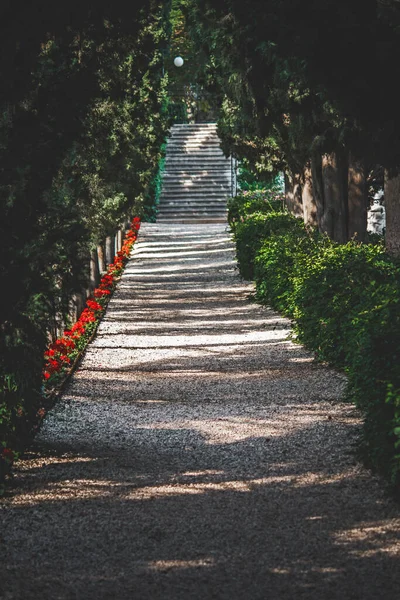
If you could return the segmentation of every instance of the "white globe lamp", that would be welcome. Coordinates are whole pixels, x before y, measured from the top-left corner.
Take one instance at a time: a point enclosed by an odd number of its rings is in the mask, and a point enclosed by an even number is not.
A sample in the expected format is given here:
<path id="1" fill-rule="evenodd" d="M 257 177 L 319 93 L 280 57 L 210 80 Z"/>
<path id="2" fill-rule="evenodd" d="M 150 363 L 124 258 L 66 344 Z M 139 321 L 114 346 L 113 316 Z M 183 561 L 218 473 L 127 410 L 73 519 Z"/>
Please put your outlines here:
<path id="1" fill-rule="evenodd" d="M 184 63 L 184 61 L 182 57 L 181 56 L 177 56 L 174 60 L 174 65 L 177 67 L 181 67 Z"/>

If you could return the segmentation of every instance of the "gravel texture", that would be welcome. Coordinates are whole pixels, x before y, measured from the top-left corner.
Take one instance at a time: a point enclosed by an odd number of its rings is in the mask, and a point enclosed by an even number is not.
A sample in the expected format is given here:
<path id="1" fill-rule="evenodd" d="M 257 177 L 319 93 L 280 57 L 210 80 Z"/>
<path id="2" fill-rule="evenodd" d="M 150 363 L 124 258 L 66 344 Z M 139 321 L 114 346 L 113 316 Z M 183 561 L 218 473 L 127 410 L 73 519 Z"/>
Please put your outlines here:
<path id="1" fill-rule="evenodd" d="M 400 598 L 400 507 L 384 493 L 383 484 L 356 461 L 353 451 L 360 431 L 360 418 L 353 406 L 342 401 L 345 378 L 334 370 L 314 363 L 312 355 L 290 340 L 290 323 L 271 310 L 257 306 L 251 299 L 252 287 L 238 278 L 230 236 L 224 225 L 145 225 L 96 337 L 60 401 L 46 419 L 35 446 L 17 466 L 14 482 L 2 503 L 0 543 L 0 600 L 97 600 L 102 599 L 167 600 L 396 599 Z"/>

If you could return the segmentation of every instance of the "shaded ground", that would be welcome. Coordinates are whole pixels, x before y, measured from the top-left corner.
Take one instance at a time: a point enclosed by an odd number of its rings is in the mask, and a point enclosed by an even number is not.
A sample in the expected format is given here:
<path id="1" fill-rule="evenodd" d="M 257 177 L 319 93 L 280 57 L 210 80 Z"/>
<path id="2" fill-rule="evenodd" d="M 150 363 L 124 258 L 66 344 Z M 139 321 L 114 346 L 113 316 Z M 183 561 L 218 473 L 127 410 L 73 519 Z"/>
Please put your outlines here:
<path id="1" fill-rule="evenodd" d="M 14 483 L 1 509 L 0 599 L 129 599 L 148 600 L 235 599 L 398 599 L 400 591 L 400 508 L 382 492 L 382 484 L 355 461 L 353 452 L 361 421 L 353 406 L 340 402 L 345 383 L 343 376 L 314 362 L 310 354 L 290 341 L 288 321 L 248 300 L 252 288 L 237 277 L 231 243 L 223 225 L 146 225 L 96 338 L 62 399 L 49 416 L 32 452 L 18 466 Z"/>

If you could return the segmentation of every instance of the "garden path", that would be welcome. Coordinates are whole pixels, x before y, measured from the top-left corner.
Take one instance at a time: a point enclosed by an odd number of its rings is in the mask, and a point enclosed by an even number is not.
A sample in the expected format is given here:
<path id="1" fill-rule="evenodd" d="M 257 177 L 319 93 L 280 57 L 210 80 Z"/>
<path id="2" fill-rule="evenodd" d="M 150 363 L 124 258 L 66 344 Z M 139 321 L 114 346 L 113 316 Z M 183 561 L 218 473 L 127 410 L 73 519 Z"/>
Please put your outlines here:
<path id="1" fill-rule="evenodd" d="M 223 224 L 194 225 L 144 224 L 133 254 L 97 334 L 59 403 L 48 416 L 32 450 L 17 466 L 15 480 L 2 507 L 0 582 L 1 600 L 63 599 L 215 600 L 356 599 L 397 599 L 400 587 L 399 551 L 400 509 L 382 490 L 382 484 L 354 460 L 354 445 L 361 423 L 354 407 L 340 400 L 345 384 L 343 375 L 313 362 L 312 355 L 289 339 L 289 321 L 249 300 L 253 287 L 238 278 L 230 236 Z"/>

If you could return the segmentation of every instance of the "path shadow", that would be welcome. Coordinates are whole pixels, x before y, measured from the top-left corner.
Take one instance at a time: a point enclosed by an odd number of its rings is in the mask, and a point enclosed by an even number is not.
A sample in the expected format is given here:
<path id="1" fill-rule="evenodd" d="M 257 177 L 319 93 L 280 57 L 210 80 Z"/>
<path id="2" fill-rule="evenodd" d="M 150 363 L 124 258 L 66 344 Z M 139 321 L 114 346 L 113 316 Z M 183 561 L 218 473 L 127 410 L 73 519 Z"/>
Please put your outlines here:
<path id="1" fill-rule="evenodd" d="M 400 513 L 379 491 L 377 484 L 356 467 L 350 454 L 339 469 L 325 463 L 330 452 L 335 452 L 334 439 L 321 439 L 321 453 L 310 454 L 307 441 L 321 434 L 317 424 L 280 435 L 252 436 L 233 443 L 220 443 L 192 428 L 133 428 L 127 439 L 114 436 L 114 440 L 88 438 L 72 445 L 41 443 L 23 471 L 19 473 L 13 491 L 15 507 L 7 510 L 2 535 L 5 542 L 12 537 L 1 563 L 6 570 L 2 586 L 19 594 L 18 598 L 36 598 L 39 588 L 43 597 L 57 584 L 58 598 L 222 599 L 306 598 L 397 599 L 400 580 L 398 565 L 399 532 L 390 521 Z M 26 522 L 26 530 L 16 540 L 12 535 L 14 512 Z M 343 423 L 349 434 L 355 425 Z"/>

